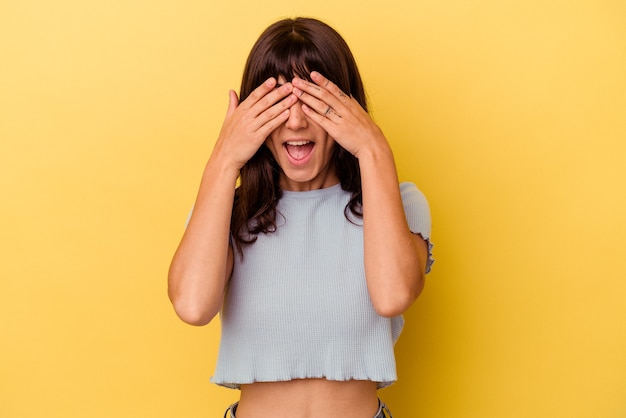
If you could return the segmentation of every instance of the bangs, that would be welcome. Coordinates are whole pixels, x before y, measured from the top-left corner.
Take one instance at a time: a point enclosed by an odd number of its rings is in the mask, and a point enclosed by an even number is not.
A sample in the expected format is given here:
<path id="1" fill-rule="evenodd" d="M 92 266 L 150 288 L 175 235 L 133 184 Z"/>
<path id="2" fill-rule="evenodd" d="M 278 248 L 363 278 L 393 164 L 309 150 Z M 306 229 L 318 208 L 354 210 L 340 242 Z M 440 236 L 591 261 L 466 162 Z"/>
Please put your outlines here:
<path id="1" fill-rule="evenodd" d="M 305 80 L 312 81 L 309 74 L 313 71 L 317 71 L 323 74 L 330 74 L 329 68 L 325 65 L 320 52 L 316 46 L 304 39 L 297 39 L 294 33 L 289 38 L 270 49 L 265 57 L 264 67 L 260 69 L 257 84 L 259 85 L 265 80 L 270 77 L 284 77 L 288 83 L 296 76 Z"/>

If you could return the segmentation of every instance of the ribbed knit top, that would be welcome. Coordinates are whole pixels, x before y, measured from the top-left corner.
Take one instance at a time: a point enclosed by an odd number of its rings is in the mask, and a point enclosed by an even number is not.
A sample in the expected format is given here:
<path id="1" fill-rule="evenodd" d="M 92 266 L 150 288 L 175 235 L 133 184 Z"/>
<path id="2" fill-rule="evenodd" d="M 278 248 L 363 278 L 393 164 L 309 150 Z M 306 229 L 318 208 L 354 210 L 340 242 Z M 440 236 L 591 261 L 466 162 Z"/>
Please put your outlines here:
<path id="1" fill-rule="evenodd" d="M 217 364 L 212 382 L 230 388 L 239 388 L 240 384 L 310 378 L 325 378 L 331 380 L 368 380 L 377 382 L 381 388 L 397 380 L 394 347 L 404 324 L 402 316 L 387 318 L 377 315 L 369 296 L 365 279 L 363 255 L 363 230 L 359 219 L 353 219 L 357 225 L 347 220 L 343 212 L 351 196 L 339 184 L 328 188 L 302 192 L 284 191 L 278 203 L 277 231 L 258 235 L 257 242 L 244 247 L 244 258 L 235 255 L 234 269 L 226 293 L 221 314 L 221 338 Z M 423 194 L 411 183 L 401 183 L 400 188 L 410 230 L 428 240 L 430 236 L 431 222 L 428 204 Z M 429 250 L 428 272 L 433 261 Z"/>

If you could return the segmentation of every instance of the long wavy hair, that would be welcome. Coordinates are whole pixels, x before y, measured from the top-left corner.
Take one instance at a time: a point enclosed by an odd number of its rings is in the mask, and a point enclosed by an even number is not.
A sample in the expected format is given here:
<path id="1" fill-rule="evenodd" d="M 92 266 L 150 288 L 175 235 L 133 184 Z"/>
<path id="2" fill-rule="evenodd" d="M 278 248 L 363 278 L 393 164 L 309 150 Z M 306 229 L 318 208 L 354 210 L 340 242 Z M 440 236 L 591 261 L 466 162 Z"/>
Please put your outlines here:
<path id="1" fill-rule="evenodd" d="M 347 44 L 337 31 L 321 21 L 310 18 L 283 19 L 271 25 L 262 33 L 252 49 L 245 65 L 240 92 L 240 101 L 245 100 L 252 91 L 270 77 L 284 77 L 288 82 L 296 76 L 311 81 L 310 73 L 316 70 L 333 82 L 345 93 L 355 98 L 367 112 L 367 107 L 365 91 L 355 60 Z M 231 233 L 238 252 L 243 256 L 243 246 L 255 242 L 258 234 L 274 232 L 276 227 L 277 204 L 282 195 L 279 183 L 281 169 L 264 144 L 240 171 L 239 185 L 236 190 L 231 221 Z M 331 160 L 339 178 L 342 189 L 351 193 L 351 199 L 343 212 L 350 221 L 350 213 L 358 218 L 362 218 L 362 197 L 361 180 L 358 159 L 336 143 Z"/>

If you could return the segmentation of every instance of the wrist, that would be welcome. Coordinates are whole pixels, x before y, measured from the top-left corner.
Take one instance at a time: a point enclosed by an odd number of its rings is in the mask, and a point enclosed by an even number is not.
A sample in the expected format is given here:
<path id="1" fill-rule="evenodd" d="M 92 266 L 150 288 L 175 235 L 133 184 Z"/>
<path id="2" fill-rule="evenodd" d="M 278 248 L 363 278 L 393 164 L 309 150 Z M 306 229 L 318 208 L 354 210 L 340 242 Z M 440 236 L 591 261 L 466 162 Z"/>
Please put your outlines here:
<path id="1" fill-rule="evenodd" d="M 221 158 L 215 151 L 208 160 L 203 173 L 203 178 L 219 179 L 227 184 L 235 184 L 239 176 L 240 168 L 236 163 L 224 158 Z"/>
<path id="2" fill-rule="evenodd" d="M 380 161 L 389 160 L 393 161 L 393 153 L 388 143 L 384 137 L 379 138 L 375 138 L 363 144 L 359 149 L 355 157 L 359 159 L 359 163 L 362 164 L 371 161 L 375 163 Z"/>

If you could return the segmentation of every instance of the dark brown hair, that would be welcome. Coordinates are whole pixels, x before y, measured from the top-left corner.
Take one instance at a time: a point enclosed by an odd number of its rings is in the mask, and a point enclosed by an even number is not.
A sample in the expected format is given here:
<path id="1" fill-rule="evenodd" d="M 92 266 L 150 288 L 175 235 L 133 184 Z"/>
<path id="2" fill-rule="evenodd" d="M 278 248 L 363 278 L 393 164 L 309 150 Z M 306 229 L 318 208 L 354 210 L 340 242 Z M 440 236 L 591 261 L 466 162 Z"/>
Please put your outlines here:
<path id="1" fill-rule="evenodd" d="M 270 77 L 283 77 L 289 82 L 295 76 L 309 80 L 311 71 L 317 71 L 333 82 L 345 93 L 355 98 L 367 112 L 366 98 L 361 78 L 354 58 L 346 42 L 333 28 L 318 20 L 310 18 L 283 19 L 271 25 L 262 33 L 252 49 L 245 65 L 240 92 L 240 101 L 245 100 L 251 92 Z M 231 231 L 234 242 L 240 254 L 244 245 L 254 242 L 258 234 L 276 231 L 276 206 L 282 194 L 279 184 L 280 167 L 264 144 L 241 169 L 239 186 L 236 190 L 231 222 Z M 336 143 L 331 160 L 339 178 L 342 189 L 351 193 L 351 199 L 343 212 L 350 221 L 348 210 L 356 217 L 362 217 L 361 180 L 358 159 Z"/>

